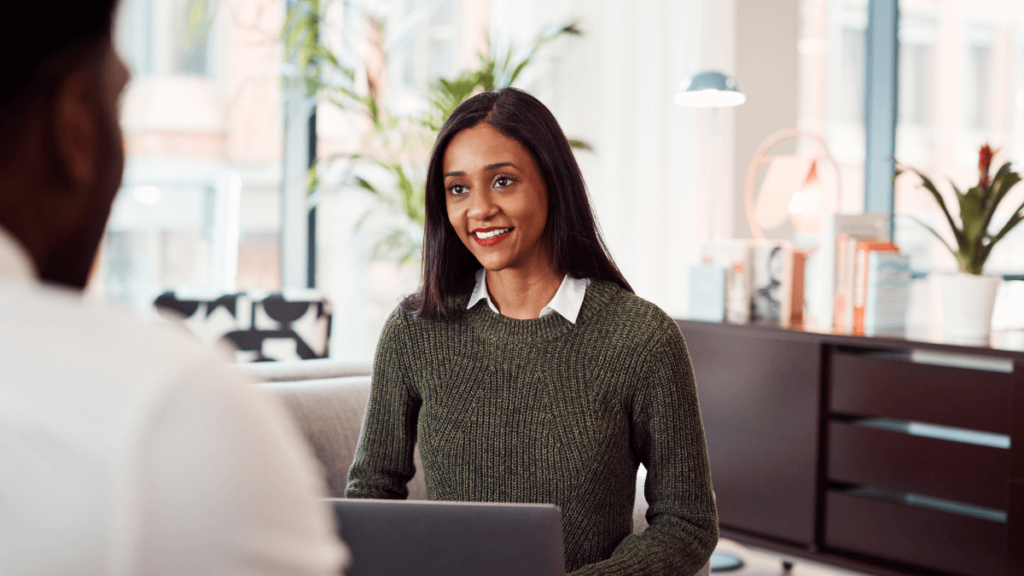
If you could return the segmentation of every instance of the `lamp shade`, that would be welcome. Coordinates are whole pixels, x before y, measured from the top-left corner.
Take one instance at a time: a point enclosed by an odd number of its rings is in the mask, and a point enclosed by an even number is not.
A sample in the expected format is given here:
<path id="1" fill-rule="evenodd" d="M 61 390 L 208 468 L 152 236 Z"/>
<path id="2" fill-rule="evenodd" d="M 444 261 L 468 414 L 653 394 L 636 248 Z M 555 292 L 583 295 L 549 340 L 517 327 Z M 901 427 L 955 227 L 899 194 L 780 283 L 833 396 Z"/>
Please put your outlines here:
<path id="1" fill-rule="evenodd" d="M 746 97 L 739 89 L 735 79 L 717 71 L 704 71 L 684 80 L 680 84 L 674 97 L 675 103 L 686 107 L 724 107 L 737 106 L 745 102 Z"/>

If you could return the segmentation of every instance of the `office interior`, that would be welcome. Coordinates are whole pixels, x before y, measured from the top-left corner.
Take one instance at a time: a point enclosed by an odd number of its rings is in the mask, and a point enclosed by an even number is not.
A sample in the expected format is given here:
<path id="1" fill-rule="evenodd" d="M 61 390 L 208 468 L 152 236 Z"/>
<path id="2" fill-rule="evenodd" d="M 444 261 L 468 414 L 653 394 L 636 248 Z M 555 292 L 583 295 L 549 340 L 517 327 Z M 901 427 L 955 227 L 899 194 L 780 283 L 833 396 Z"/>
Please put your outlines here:
<path id="1" fill-rule="evenodd" d="M 678 319 L 694 361 L 724 539 L 720 549 L 746 561 L 737 574 L 1022 574 L 1024 562 L 1024 227 L 1011 231 L 992 252 L 985 269 L 1001 275 L 990 328 L 1001 344 L 949 347 L 941 341 L 942 306 L 938 277 L 957 270 L 957 260 L 921 222 L 950 239 L 941 209 L 912 177 L 892 178 L 896 162 L 935 176 L 947 198 L 955 198 L 947 180 L 965 187 L 977 179 L 978 147 L 990 143 L 999 162 L 1024 163 L 1024 3 L 1014 0 L 586 0 L 121 0 L 115 45 L 134 75 L 120 104 L 128 163 L 86 297 L 154 317 L 157 299 L 208 303 L 240 294 L 253 310 L 270 295 L 321 304 L 306 326 L 312 343 L 270 338 L 256 349 L 227 351 L 234 361 L 270 360 L 252 373 L 273 378 L 275 366 L 323 357 L 349 367 L 368 367 L 383 324 L 400 299 L 418 288 L 422 227 L 403 203 L 403 185 L 387 162 L 402 163 L 414 188 L 423 176 L 430 133 L 419 124 L 439 79 L 454 79 L 489 58 L 531 56 L 513 84 L 538 97 L 552 110 L 575 149 L 609 249 L 637 293 Z M 752 161 L 767 138 L 789 128 L 813 135 L 827 148 L 831 162 L 818 176 L 833 181 L 830 211 L 843 214 L 887 212 L 893 238 L 913 270 L 905 322 L 920 339 L 873 339 L 816 331 L 692 321 L 691 267 L 700 264 L 708 241 L 755 238 L 744 193 Z M 738 107 L 682 107 L 673 100 L 698 72 L 711 70 L 731 78 L 746 98 Z M 337 65 L 303 63 L 287 43 L 303 9 L 318 15 L 318 43 L 339 57 Z M 227 308 L 211 305 L 186 321 L 198 337 L 218 348 L 232 321 Z M 813 249 L 820 237 L 786 222 L 765 235 Z M 381 105 L 388 122 L 376 125 L 354 98 L 371 96 Z M 809 151 L 818 140 L 795 138 L 780 145 L 790 155 Z M 998 218 L 1024 202 L 1024 185 L 1010 192 Z M 925 454 L 911 466 L 898 464 L 905 454 Z M 729 366 L 729 356 L 743 355 L 747 366 Z"/>

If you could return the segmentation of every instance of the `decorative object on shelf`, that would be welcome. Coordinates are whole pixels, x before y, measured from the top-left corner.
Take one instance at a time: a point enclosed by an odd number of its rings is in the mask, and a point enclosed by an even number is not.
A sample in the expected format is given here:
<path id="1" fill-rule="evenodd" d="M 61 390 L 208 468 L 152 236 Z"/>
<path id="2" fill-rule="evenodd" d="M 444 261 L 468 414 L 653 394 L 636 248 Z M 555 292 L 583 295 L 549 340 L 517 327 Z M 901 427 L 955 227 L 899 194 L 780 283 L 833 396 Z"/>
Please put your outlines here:
<path id="1" fill-rule="evenodd" d="M 841 186 L 838 168 L 822 138 L 815 133 L 797 129 L 784 129 L 771 135 L 762 142 L 749 165 L 744 187 L 746 216 L 753 236 L 758 239 L 766 239 L 765 230 L 771 231 L 781 226 L 788 220 L 799 230 L 810 235 L 818 234 L 822 227 L 822 214 L 838 212 L 841 198 Z M 770 154 L 771 150 L 778 144 L 791 139 L 813 143 L 815 149 L 812 154 Z M 755 197 L 755 187 L 758 171 L 763 166 L 768 167 Z M 823 167 L 827 175 L 823 178 Z"/>
<path id="2" fill-rule="evenodd" d="M 995 245 L 1018 224 L 1024 220 L 1024 204 L 1018 207 L 1003 226 L 994 234 L 988 232 L 996 209 L 1012 188 L 1022 177 L 1011 168 L 1011 162 L 1007 161 L 991 176 L 991 165 L 995 152 L 988 143 L 979 150 L 979 183 L 964 193 L 950 180 L 959 204 L 961 225 L 958 227 L 943 198 L 933 182 L 918 170 L 908 167 L 897 169 L 894 178 L 908 169 L 921 179 L 921 185 L 932 194 L 942 211 L 956 241 L 956 250 L 932 227 L 915 217 L 910 217 L 933 234 L 956 258 L 960 273 L 941 276 L 945 316 L 945 332 L 949 343 L 983 344 L 988 341 L 991 330 L 991 318 L 1000 276 L 987 276 L 982 274 L 985 263 Z"/>
<path id="3" fill-rule="evenodd" d="M 720 196 L 717 191 L 715 174 L 720 143 L 721 126 L 720 109 L 726 107 L 734 107 L 744 103 L 747 97 L 741 92 L 735 79 L 718 71 L 702 71 L 684 79 L 678 86 L 673 101 L 680 106 L 698 108 L 711 108 L 713 112 L 712 124 L 713 136 L 709 151 L 708 169 L 709 173 L 710 218 L 711 224 L 709 237 L 713 240 L 720 240 L 725 237 L 726 223 L 728 215 L 724 213 Z"/>
<path id="4" fill-rule="evenodd" d="M 831 289 L 834 257 L 831 253 L 833 240 L 825 240 L 822 232 L 827 218 L 838 212 L 841 199 L 841 186 L 838 168 L 821 136 L 812 132 L 793 128 L 778 131 L 767 137 L 757 149 L 748 168 L 744 184 L 744 199 L 746 219 L 755 239 L 766 240 L 766 234 L 790 222 L 795 229 L 809 237 L 819 236 L 818 246 L 808 246 L 805 240 L 797 242 L 793 254 L 793 270 L 807 270 L 808 306 L 809 318 L 803 319 L 801 310 L 794 315 L 815 325 L 831 326 L 831 293 L 821 298 L 828 302 L 828 311 L 814 300 L 821 292 L 827 278 Z M 794 154 L 771 153 L 778 145 L 791 140 L 807 148 Z M 820 255 L 808 265 L 807 258 L 827 241 L 826 258 Z M 763 175 L 758 186 L 759 173 Z"/>

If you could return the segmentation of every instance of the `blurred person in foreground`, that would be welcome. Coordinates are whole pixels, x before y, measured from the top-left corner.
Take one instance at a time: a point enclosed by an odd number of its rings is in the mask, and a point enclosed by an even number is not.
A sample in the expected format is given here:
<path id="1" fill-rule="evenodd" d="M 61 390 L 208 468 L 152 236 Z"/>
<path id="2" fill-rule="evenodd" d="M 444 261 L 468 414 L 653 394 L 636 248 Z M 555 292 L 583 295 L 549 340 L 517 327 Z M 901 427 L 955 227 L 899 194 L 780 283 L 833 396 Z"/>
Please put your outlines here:
<path id="1" fill-rule="evenodd" d="M 81 296 L 120 181 L 124 158 L 116 110 L 129 74 L 110 46 L 114 0 L 5 3 L 0 23 L 0 293 L 0 575 L 36 575 L 337 575 L 347 553 L 336 538 L 318 467 L 281 406 L 251 389 L 203 348 L 169 327 L 144 327 L 131 318 L 83 304 Z"/>

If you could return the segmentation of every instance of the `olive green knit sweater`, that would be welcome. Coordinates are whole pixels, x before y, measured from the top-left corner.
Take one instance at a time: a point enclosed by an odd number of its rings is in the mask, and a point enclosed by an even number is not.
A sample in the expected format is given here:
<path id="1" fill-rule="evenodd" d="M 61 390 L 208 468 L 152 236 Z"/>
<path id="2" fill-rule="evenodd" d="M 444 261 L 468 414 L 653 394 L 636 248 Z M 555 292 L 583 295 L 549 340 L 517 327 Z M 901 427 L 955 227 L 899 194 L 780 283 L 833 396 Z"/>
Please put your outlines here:
<path id="1" fill-rule="evenodd" d="M 577 575 L 690 575 L 706 563 L 717 541 L 717 522 L 704 436 L 690 361 L 676 323 L 657 307 L 608 282 L 591 282 L 575 326 L 556 313 L 534 320 L 514 320 L 496 314 L 483 302 L 466 311 L 469 292 L 446 301 L 447 320 L 418 319 L 398 309 L 391 315 L 382 333 L 375 358 L 372 387 L 356 457 L 349 473 L 346 496 L 357 498 L 406 498 L 406 483 L 414 475 L 413 448 L 419 442 L 428 496 L 432 500 L 554 503 L 562 510 L 566 570 Z M 637 464 L 642 463 L 649 469 L 645 488 L 650 526 L 641 534 L 631 535 Z"/>

